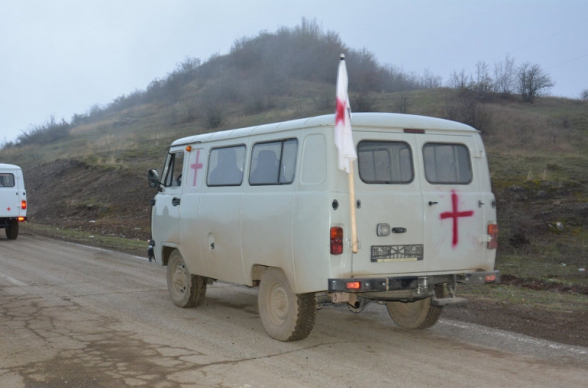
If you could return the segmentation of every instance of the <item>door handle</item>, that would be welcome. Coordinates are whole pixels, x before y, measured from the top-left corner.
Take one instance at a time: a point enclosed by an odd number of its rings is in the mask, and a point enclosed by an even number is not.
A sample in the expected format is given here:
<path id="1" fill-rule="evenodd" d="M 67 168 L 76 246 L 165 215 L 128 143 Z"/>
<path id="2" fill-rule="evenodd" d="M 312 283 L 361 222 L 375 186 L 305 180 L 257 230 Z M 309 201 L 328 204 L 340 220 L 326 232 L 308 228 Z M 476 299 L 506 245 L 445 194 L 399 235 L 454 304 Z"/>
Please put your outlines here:
<path id="1" fill-rule="evenodd" d="M 407 231 L 407 229 L 402 227 L 393 227 L 392 230 L 393 233 L 406 233 Z"/>
<path id="2" fill-rule="evenodd" d="M 175 196 L 172 200 L 172 204 L 173 206 L 177 206 L 180 205 L 180 198 L 176 197 Z"/>
<path id="3" fill-rule="evenodd" d="M 434 201 L 430 201 L 429 200 L 428 205 L 431 206 L 438 204 L 438 202 Z"/>

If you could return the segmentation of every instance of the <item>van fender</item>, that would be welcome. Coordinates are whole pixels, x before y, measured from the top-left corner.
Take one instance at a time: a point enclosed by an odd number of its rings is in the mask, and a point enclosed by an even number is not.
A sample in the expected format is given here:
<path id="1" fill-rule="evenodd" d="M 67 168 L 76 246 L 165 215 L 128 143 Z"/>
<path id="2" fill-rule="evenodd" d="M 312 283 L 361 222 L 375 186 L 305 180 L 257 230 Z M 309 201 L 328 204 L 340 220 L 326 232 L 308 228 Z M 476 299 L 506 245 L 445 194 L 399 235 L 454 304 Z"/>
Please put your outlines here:
<path id="1" fill-rule="evenodd" d="M 262 265 L 256 264 L 252 266 L 251 271 L 251 279 L 250 283 L 254 286 L 258 286 L 260 282 L 261 278 L 265 272 L 269 267 L 264 265 Z"/>
<path id="2" fill-rule="evenodd" d="M 169 261 L 170 256 L 173 250 L 176 249 L 180 250 L 181 254 L 181 250 L 178 244 L 173 244 L 169 243 L 165 245 L 162 244 L 161 249 L 161 265 L 163 266 L 167 266 Z"/>
<path id="3" fill-rule="evenodd" d="M 286 271 L 282 267 L 262 265 L 263 264 L 254 264 L 251 269 L 251 279 L 246 279 L 247 285 L 256 287 L 259 286 L 262 277 L 266 270 L 270 268 L 277 268 L 282 270 L 286 276 L 290 286 L 297 295 L 296 288 L 295 280 L 290 277 Z"/>

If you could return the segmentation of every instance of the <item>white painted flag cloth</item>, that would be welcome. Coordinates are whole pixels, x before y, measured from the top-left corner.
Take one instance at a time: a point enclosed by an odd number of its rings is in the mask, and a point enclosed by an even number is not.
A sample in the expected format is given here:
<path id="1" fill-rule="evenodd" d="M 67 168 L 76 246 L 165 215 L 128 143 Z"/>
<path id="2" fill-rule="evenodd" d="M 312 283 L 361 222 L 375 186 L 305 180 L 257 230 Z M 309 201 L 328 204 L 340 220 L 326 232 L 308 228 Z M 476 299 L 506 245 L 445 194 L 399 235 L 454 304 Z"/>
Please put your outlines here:
<path id="1" fill-rule="evenodd" d="M 335 144 L 338 150 L 338 167 L 350 174 L 350 165 L 357 157 L 352 135 L 350 106 L 348 96 L 348 77 L 344 57 L 342 54 L 338 70 L 336 97 L 335 132 L 334 134 Z"/>

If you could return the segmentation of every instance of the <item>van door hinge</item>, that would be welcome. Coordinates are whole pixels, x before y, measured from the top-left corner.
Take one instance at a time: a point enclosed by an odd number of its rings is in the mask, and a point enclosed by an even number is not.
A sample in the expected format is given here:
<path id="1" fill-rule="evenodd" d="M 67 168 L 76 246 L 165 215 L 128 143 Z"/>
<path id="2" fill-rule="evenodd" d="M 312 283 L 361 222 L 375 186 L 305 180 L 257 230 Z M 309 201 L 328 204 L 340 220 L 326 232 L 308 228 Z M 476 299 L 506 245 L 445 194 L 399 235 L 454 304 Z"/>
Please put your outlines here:
<path id="1" fill-rule="evenodd" d="M 487 234 L 481 234 L 479 235 L 478 236 L 478 242 L 482 245 L 492 241 L 492 236 Z"/>
<path id="2" fill-rule="evenodd" d="M 352 244 L 351 238 L 347 238 L 346 237 L 345 242 L 347 246 L 352 248 L 353 246 L 353 242 Z M 359 238 L 357 241 L 357 248 L 359 249 L 361 248 L 361 244 Z"/>

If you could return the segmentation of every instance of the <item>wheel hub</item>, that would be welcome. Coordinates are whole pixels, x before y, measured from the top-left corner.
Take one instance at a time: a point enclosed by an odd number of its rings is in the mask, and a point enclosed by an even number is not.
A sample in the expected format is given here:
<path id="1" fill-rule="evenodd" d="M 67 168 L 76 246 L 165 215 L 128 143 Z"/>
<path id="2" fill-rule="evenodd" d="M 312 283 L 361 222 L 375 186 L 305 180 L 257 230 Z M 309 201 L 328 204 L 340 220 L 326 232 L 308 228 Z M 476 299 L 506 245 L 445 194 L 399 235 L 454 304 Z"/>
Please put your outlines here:
<path id="1" fill-rule="evenodd" d="M 287 295 L 285 290 L 279 285 L 275 285 L 270 295 L 270 301 L 271 311 L 270 311 L 272 319 L 280 324 L 286 320 L 289 308 L 289 303 Z"/>
<path id="2" fill-rule="evenodd" d="M 173 287 L 175 292 L 179 294 L 184 294 L 186 290 L 186 270 L 184 266 L 180 264 L 178 264 L 175 269 L 173 273 Z"/>

